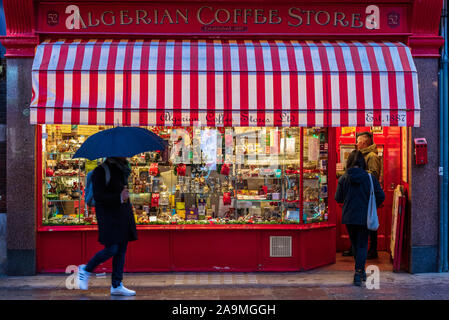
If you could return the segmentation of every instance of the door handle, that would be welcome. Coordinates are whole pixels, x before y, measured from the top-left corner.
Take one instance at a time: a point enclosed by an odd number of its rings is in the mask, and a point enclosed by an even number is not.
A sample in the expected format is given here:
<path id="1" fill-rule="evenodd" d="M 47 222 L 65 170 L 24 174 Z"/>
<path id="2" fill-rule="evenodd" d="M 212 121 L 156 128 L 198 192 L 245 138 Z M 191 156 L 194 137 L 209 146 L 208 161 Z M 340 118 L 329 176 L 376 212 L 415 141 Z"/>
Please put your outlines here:
<path id="1" fill-rule="evenodd" d="M 394 191 L 396 186 L 396 184 L 392 182 L 393 183 L 390 183 L 389 189 L 390 191 Z"/>

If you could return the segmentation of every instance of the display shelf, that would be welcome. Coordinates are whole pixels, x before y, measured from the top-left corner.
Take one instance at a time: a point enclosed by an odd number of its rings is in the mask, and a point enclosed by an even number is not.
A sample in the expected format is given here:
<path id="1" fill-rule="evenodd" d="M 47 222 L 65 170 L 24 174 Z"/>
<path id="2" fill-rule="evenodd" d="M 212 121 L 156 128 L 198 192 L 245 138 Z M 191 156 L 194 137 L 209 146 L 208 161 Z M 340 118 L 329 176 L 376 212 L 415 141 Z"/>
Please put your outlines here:
<path id="1" fill-rule="evenodd" d="M 216 194 L 216 192 L 206 192 L 208 193 L 200 192 L 180 192 L 183 194 L 200 194 L 209 195 Z M 152 192 L 155 193 L 161 193 L 159 192 Z"/>
<path id="2" fill-rule="evenodd" d="M 52 176 L 46 176 L 45 179 L 62 178 L 79 178 L 79 177 L 83 178 L 86 176 L 81 176 L 77 174 L 78 175 L 68 175 Z"/>
<path id="3" fill-rule="evenodd" d="M 299 164 L 300 162 L 300 160 L 277 160 L 274 164 L 273 161 L 266 161 L 262 162 L 255 160 L 257 161 L 246 161 L 240 165 L 245 165 L 264 166 L 269 166 L 276 165 L 280 166 L 292 164 Z"/>
<path id="4" fill-rule="evenodd" d="M 137 230 L 154 230 L 169 229 L 173 230 L 186 229 L 235 229 L 277 229 L 281 230 L 290 229 L 299 229 L 306 230 L 310 229 L 331 228 L 336 225 L 328 222 L 329 221 L 310 222 L 310 220 L 307 224 L 293 223 L 275 223 L 231 224 L 233 223 L 225 224 L 151 224 L 136 224 Z M 98 230 L 97 224 L 83 224 L 61 224 L 47 225 L 43 224 L 37 228 L 39 232 L 75 231 L 94 231 Z"/>
<path id="5" fill-rule="evenodd" d="M 44 152 L 45 154 L 50 155 L 73 155 L 76 153 L 74 152 Z M 82 158 L 76 159 L 66 159 L 69 160 L 74 160 L 83 161 L 83 159 Z"/>
<path id="6" fill-rule="evenodd" d="M 304 169 L 304 173 L 320 173 L 325 171 L 326 170 L 314 169 Z"/>
<path id="7" fill-rule="evenodd" d="M 265 177 L 263 176 L 247 177 L 237 177 L 239 176 L 231 178 L 234 180 L 243 179 L 243 180 L 260 179 L 282 179 L 282 177 L 267 177 L 269 176 Z"/>
<path id="8" fill-rule="evenodd" d="M 239 198 L 235 199 L 238 201 L 251 202 L 282 202 L 282 200 L 275 200 L 259 199 L 237 199 Z"/>

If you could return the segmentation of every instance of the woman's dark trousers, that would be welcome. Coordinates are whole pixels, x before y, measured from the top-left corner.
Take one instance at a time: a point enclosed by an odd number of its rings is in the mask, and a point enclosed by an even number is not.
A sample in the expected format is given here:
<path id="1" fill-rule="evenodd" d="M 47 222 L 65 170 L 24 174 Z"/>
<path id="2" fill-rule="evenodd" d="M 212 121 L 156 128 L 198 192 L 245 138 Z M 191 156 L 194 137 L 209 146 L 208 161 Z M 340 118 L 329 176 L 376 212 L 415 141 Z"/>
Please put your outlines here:
<path id="1" fill-rule="evenodd" d="M 346 226 L 351 243 L 355 261 L 355 270 L 365 270 L 365 265 L 367 256 L 368 246 L 369 231 L 366 226 L 357 225 L 353 225 L 347 224 Z"/>
<path id="2" fill-rule="evenodd" d="M 107 246 L 102 250 L 96 253 L 94 257 L 86 264 L 85 270 L 89 272 L 93 272 L 98 265 L 106 261 L 112 257 L 113 258 L 112 262 L 113 272 L 112 270 L 111 281 L 112 285 L 114 288 L 120 285 L 123 279 L 123 273 L 125 261 L 125 257 L 128 243 L 124 242 L 125 243 L 114 244 Z"/>

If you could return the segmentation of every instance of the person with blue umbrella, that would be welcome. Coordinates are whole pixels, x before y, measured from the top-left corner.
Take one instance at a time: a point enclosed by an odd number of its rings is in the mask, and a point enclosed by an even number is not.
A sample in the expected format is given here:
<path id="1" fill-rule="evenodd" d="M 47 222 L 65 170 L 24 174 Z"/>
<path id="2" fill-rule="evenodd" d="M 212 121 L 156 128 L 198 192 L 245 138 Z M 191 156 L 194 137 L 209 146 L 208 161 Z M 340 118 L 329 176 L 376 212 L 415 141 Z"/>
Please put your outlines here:
<path id="1" fill-rule="evenodd" d="M 137 233 L 131 202 L 129 201 L 128 178 L 131 173 L 131 167 L 126 158 L 143 152 L 164 150 L 166 146 L 165 141 L 155 134 L 145 129 L 136 127 L 117 127 L 96 133 L 87 139 L 72 158 L 86 158 L 90 160 L 101 158 L 107 158 L 104 162 L 87 175 L 86 194 L 85 200 L 87 204 L 94 205 L 97 219 L 99 233 L 98 240 L 105 248 L 96 253 L 87 264 L 78 266 L 78 288 L 87 291 L 89 278 L 98 265 L 112 258 L 111 295 L 134 296 L 136 292 L 125 287 L 122 283 L 125 258 L 128 242 L 138 240 Z M 89 189 L 90 185 L 93 195 L 89 198 Z"/>

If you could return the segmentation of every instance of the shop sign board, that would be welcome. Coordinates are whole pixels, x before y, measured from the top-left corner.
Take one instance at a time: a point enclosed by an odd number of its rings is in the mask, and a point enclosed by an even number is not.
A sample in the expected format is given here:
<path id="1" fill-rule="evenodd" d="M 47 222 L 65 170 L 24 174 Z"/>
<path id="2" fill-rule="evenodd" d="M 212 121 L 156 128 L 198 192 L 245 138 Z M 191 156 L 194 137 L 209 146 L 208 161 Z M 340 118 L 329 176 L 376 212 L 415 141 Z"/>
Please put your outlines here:
<path id="1" fill-rule="evenodd" d="M 408 32 L 408 4 L 349 4 L 342 6 L 336 4 L 308 3 L 265 3 L 261 4 L 247 3 L 166 3 L 162 2 L 146 3 L 128 3 L 86 2 L 82 3 L 66 1 L 67 2 L 43 2 L 39 4 L 37 33 L 63 33 L 74 34 L 87 33 L 110 34 L 246 34 L 307 34 L 332 33 L 351 34 L 384 33 L 395 34 Z"/>

